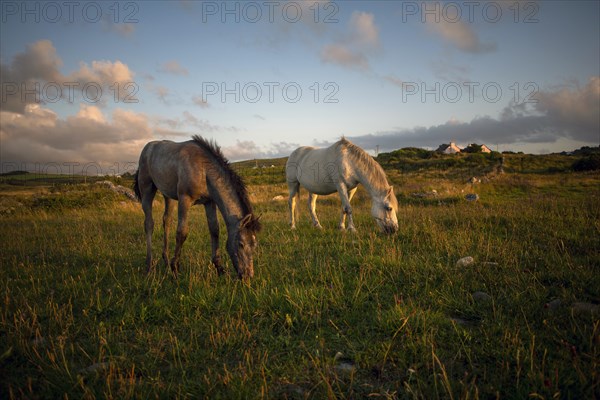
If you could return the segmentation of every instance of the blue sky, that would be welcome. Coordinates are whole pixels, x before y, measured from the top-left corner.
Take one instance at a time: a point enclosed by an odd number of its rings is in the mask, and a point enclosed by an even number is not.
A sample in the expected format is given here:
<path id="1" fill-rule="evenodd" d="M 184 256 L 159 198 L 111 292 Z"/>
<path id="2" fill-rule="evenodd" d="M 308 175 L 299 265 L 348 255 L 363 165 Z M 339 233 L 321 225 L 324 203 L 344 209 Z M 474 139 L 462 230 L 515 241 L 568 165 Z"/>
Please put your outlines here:
<path id="1" fill-rule="evenodd" d="M 185 140 L 194 133 L 215 139 L 232 160 L 284 156 L 300 145 L 328 145 L 344 135 L 372 153 L 377 146 L 383 151 L 409 146 L 434 148 L 443 142 L 484 143 L 495 149 L 543 153 L 600 144 L 600 7 L 597 1 L 489 1 L 467 2 L 355 1 L 306 1 L 282 2 L 80 2 L 70 10 L 63 2 L 3 2 L 1 26 L 2 100 L 0 134 L 3 169 L 11 168 L 15 163 L 94 162 L 104 165 L 135 162 L 145 142 L 157 139 Z"/>

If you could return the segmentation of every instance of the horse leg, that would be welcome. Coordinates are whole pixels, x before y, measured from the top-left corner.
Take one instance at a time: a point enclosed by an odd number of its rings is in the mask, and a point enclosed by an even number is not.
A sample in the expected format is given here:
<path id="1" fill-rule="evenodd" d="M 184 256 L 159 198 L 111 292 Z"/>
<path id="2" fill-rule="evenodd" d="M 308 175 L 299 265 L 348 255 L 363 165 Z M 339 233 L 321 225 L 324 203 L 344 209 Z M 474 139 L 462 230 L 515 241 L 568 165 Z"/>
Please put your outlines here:
<path id="1" fill-rule="evenodd" d="M 345 227 L 346 213 L 342 209 L 341 216 L 339 225 L 339 229 L 344 231 Z M 356 193 L 357 187 L 354 188 L 348 191 L 348 203 L 350 203 L 355 193 Z"/>
<path id="2" fill-rule="evenodd" d="M 309 192 L 308 197 L 308 206 L 309 212 L 313 222 L 313 225 L 317 228 L 322 229 L 322 227 L 317 217 L 316 212 L 316 202 L 318 195 L 317 195 L 313 193 Z"/>
<path id="3" fill-rule="evenodd" d="M 214 202 L 210 202 L 205 205 L 205 211 L 209 228 L 211 240 L 212 254 L 212 262 L 215 267 L 217 271 L 219 276 L 224 274 L 224 270 L 222 266 L 221 266 L 219 250 L 219 227 L 216 208 L 216 204 Z"/>
<path id="4" fill-rule="evenodd" d="M 189 232 L 188 219 L 188 211 L 192 204 L 192 201 L 190 197 L 185 195 L 179 197 L 178 212 L 178 224 L 176 234 L 176 245 L 174 255 L 170 263 L 173 274 L 177 277 L 179 266 L 179 260 L 183 244 L 185 241 Z"/>
<path id="5" fill-rule="evenodd" d="M 299 186 L 300 186 L 298 182 L 288 182 L 289 196 L 288 202 L 289 210 L 289 218 L 291 229 L 296 229 L 295 221 L 297 200 L 299 199 Z"/>
<path id="6" fill-rule="evenodd" d="M 168 239 L 170 228 L 171 216 L 174 204 L 175 201 L 163 195 L 165 203 L 165 208 L 163 216 L 163 228 L 164 232 L 163 249 L 162 257 L 164 262 L 165 262 L 165 266 L 169 267 L 169 260 Z"/>
<path id="7" fill-rule="evenodd" d="M 349 192 L 346 186 L 342 183 L 340 183 L 337 188 L 341 199 L 342 207 L 342 213 L 346 215 L 348 219 L 348 225 L 347 229 L 351 232 L 356 232 L 356 228 L 354 226 L 352 215 L 352 209 L 350 205 Z M 339 225 L 340 230 L 344 230 L 344 225 Z"/>
<path id="8" fill-rule="evenodd" d="M 157 189 L 151 181 L 147 186 L 142 192 L 142 207 L 145 217 L 144 226 L 146 242 L 147 252 L 146 257 L 146 261 L 147 273 L 150 273 L 152 269 L 152 237 L 154 226 L 154 222 L 152 214 L 152 205 L 155 194 Z"/>

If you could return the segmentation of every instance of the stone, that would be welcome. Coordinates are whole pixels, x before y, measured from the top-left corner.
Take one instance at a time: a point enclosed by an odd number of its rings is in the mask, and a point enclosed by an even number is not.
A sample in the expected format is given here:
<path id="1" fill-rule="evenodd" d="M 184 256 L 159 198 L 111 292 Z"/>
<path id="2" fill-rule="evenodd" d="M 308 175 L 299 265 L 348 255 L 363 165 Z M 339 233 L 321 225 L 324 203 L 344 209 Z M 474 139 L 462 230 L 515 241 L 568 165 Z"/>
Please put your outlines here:
<path id="1" fill-rule="evenodd" d="M 559 308 L 562 303 L 563 302 L 559 299 L 555 299 L 551 301 L 544 304 L 544 308 L 550 311 L 553 311 Z"/>
<path id="2" fill-rule="evenodd" d="M 456 266 L 459 267 L 467 267 L 473 265 L 475 262 L 474 258 L 471 256 L 467 256 L 460 259 L 456 262 Z"/>
<path id="3" fill-rule="evenodd" d="M 498 267 L 499 265 L 499 263 L 495 262 L 483 262 L 481 265 L 484 267 L 492 268 L 493 267 Z"/>
<path id="4" fill-rule="evenodd" d="M 466 200 L 469 201 L 478 201 L 479 199 L 479 195 L 477 194 L 467 194 L 465 197 Z"/>
<path id="5" fill-rule="evenodd" d="M 472 294 L 474 301 L 479 302 L 485 302 L 491 300 L 491 296 L 484 292 L 480 291 L 477 291 Z"/>
<path id="6" fill-rule="evenodd" d="M 110 368 L 110 363 L 108 362 L 100 362 L 91 365 L 87 367 L 80 370 L 79 373 L 84 374 L 89 374 L 99 372 L 106 370 Z"/>
<path id="7" fill-rule="evenodd" d="M 600 305 L 596 304 L 589 303 L 583 302 L 576 302 L 572 304 L 571 309 L 572 309 L 574 313 L 579 314 L 592 315 L 596 315 L 600 314 Z"/>
<path id="8" fill-rule="evenodd" d="M 354 363 L 351 359 L 344 357 L 343 353 L 339 352 L 338 351 L 334 357 L 334 362 L 338 363 L 334 367 L 338 372 L 350 373 L 354 371 L 355 367 Z"/>

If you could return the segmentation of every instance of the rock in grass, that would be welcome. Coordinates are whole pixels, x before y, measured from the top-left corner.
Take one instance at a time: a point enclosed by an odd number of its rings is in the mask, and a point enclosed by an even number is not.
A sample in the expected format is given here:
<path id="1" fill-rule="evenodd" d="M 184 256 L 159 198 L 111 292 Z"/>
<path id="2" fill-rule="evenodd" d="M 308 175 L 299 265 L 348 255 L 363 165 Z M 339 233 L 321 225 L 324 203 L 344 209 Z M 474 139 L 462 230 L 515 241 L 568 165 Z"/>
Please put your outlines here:
<path id="1" fill-rule="evenodd" d="M 544 303 L 544 308 L 550 311 L 553 311 L 559 308 L 562 303 L 563 302 L 559 299 L 555 299 L 545 304 Z"/>
<path id="2" fill-rule="evenodd" d="M 276 195 L 278 196 L 275 196 L 270 200 L 275 201 L 281 201 L 285 200 L 285 197 L 281 195 Z"/>
<path id="3" fill-rule="evenodd" d="M 346 357 L 344 357 L 343 353 L 339 352 L 338 351 L 334 357 L 334 362 L 336 362 L 335 369 L 339 372 L 350 373 L 354 371 L 355 367 L 354 362 L 350 359 Z"/>
<path id="4" fill-rule="evenodd" d="M 571 307 L 573 311 L 575 314 L 588 315 L 596 315 L 600 314 L 600 305 L 590 303 L 582 302 L 574 302 Z"/>
<path id="5" fill-rule="evenodd" d="M 491 300 L 491 296 L 484 292 L 480 291 L 477 291 L 473 293 L 472 296 L 474 300 L 475 301 L 480 303 L 489 301 Z"/>
<path id="6" fill-rule="evenodd" d="M 479 195 L 477 194 L 467 194 L 465 197 L 466 200 L 469 201 L 475 201 L 479 200 Z"/>
<path id="7" fill-rule="evenodd" d="M 81 374 L 90 374 L 107 370 L 111 367 L 109 362 L 99 362 L 82 369 L 78 372 Z"/>
<path id="8" fill-rule="evenodd" d="M 355 368 L 354 364 L 350 362 L 342 361 L 344 362 L 341 362 L 335 366 L 335 369 L 340 372 L 349 373 L 353 372 Z"/>
<path id="9" fill-rule="evenodd" d="M 456 262 L 456 266 L 459 267 L 467 267 L 473 265 L 475 262 L 474 258 L 471 256 L 467 256 L 460 259 Z"/>
<path id="10" fill-rule="evenodd" d="M 500 266 L 499 265 L 499 263 L 495 262 L 483 262 L 481 265 L 484 267 L 492 268 Z"/>
<path id="11" fill-rule="evenodd" d="M 466 319 L 458 317 L 450 317 L 450 320 L 460 326 L 467 327 L 473 326 L 474 325 L 473 321 L 470 321 Z"/>

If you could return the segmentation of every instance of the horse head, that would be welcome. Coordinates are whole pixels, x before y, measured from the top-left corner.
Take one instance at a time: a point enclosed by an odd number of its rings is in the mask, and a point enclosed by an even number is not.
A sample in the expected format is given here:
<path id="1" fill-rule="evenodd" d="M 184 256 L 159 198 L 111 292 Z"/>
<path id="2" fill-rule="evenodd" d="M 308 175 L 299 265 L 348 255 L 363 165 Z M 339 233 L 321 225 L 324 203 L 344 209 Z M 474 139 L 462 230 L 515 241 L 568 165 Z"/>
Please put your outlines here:
<path id="1" fill-rule="evenodd" d="M 393 190 L 393 186 L 389 186 L 381 196 L 373 198 L 371 213 L 383 233 L 390 234 L 396 233 L 398 230 L 398 222 L 397 218 L 398 202 Z"/>
<path id="2" fill-rule="evenodd" d="M 227 249 L 238 275 L 240 279 L 253 277 L 253 253 L 257 245 L 256 235 L 261 229 L 260 219 L 252 214 L 248 214 L 239 221 L 236 229 L 231 230 L 227 242 Z"/>

